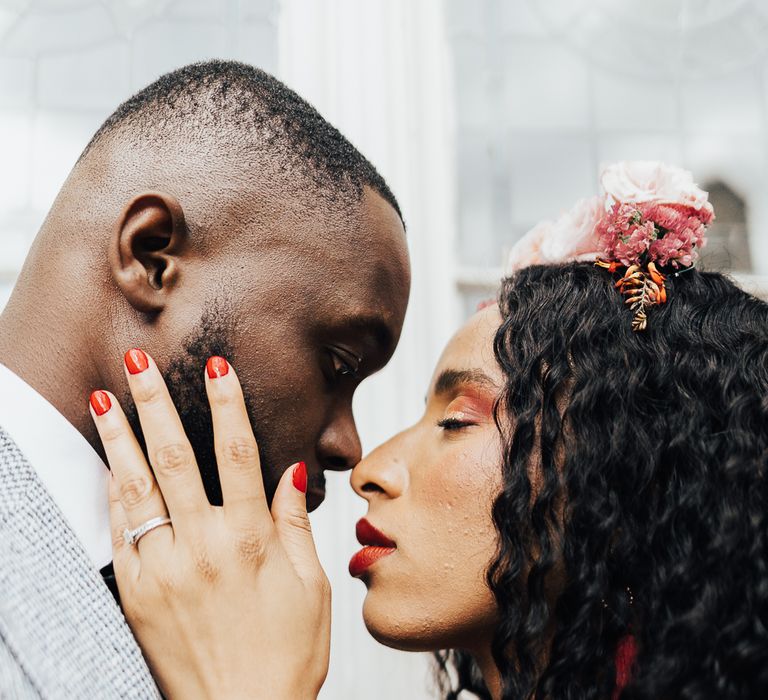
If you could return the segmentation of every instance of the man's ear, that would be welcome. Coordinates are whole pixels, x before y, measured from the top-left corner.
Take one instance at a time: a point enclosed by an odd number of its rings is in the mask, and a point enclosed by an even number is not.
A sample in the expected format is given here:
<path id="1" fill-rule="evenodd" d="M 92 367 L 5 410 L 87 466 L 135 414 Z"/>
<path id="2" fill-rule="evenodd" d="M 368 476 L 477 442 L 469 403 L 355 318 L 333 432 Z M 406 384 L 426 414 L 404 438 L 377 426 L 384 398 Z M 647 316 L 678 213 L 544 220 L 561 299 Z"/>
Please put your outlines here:
<path id="1" fill-rule="evenodd" d="M 187 233 L 183 210 L 177 199 L 171 195 L 160 192 L 150 192 L 140 194 L 127 203 L 116 224 L 109 252 L 109 262 L 113 278 L 124 297 L 138 312 L 157 313 L 165 307 L 169 294 L 178 283 L 181 272 L 181 255 L 186 247 Z"/>

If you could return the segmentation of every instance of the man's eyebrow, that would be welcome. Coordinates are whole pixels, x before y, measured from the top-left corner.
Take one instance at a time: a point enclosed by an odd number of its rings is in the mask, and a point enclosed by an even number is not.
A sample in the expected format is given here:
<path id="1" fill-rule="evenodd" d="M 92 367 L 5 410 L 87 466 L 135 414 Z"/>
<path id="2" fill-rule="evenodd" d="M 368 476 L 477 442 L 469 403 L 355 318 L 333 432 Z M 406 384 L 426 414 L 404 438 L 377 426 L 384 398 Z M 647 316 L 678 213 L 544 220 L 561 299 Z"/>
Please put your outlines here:
<path id="1" fill-rule="evenodd" d="M 447 369 L 440 373 L 435 383 L 434 391 L 435 395 L 442 395 L 454 391 L 459 387 L 465 385 L 475 385 L 482 389 L 497 390 L 498 388 L 495 382 L 486 374 L 482 370 L 478 369 L 461 370 Z"/>
<path id="2" fill-rule="evenodd" d="M 366 339 L 375 346 L 370 350 L 379 351 L 383 351 L 388 354 L 393 350 L 394 343 L 394 339 L 391 328 L 378 316 L 353 316 L 345 319 L 341 325 L 345 333 L 349 333 L 361 338 Z"/>

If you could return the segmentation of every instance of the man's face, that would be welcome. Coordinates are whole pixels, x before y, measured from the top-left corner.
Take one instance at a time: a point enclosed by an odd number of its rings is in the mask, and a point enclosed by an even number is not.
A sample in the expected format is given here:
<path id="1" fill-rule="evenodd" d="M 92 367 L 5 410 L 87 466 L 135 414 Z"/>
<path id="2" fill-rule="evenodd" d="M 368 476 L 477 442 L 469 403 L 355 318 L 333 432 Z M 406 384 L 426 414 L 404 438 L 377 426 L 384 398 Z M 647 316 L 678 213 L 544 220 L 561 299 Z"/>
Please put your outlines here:
<path id="1" fill-rule="evenodd" d="M 308 506 L 314 510 L 324 498 L 324 469 L 351 469 L 361 457 L 361 448 L 352 412 L 352 394 L 361 380 L 386 364 L 394 350 L 402 328 L 410 286 L 410 272 L 404 232 L 397 214 L 380 196 L 367 190 L 355 216 L 348 219 L 347 230 L 328 230 L 321 217 L 289 222 L 292 231 L 272 237 L 268 243 L 245 243 L 247 235 L 239 235 L 226 254 L 217 256 L 214 265 L 206 255 L 187 262 L 188 289 L 175 312 L 179 322 L 197 316 L 182 348 L 164 347 L 158 360 L 196 454 L 210 500 L 220 504 L 221 494 L 215 463 L 211 425 L 203 381 L 204 361 L 212 354 L 224 355 L 238 372 L 261 455 L 266 490 L 270 499 L 283 471 L 298 460 L 306 461 L 309 473 Z"/>

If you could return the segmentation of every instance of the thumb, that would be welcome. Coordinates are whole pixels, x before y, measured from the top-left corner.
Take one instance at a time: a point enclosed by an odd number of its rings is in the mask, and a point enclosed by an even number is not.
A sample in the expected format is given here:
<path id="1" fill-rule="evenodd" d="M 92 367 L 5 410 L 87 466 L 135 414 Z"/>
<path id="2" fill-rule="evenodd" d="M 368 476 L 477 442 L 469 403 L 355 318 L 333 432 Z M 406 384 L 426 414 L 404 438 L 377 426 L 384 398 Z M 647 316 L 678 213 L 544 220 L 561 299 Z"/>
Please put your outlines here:
<path id="1" fill-rule="evenodd" d="M 307 473 L 306 466 L 302 461 L 285 470 L 276 489 L 272 502 L 271 513 L 279 538 L 290 561 L 298 575 L 306 581 L 315 580 L 319 574 L 324 575 L 317 554 L 306 506 Z"/>

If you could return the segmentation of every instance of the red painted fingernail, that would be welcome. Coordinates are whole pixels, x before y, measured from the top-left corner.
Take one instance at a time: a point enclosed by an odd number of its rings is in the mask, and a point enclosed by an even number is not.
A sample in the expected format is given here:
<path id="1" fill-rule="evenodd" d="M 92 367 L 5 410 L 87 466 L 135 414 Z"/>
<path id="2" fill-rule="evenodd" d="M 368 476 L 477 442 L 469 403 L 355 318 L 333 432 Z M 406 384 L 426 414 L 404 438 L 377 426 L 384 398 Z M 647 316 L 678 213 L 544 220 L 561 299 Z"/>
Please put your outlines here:
<path id="1" fill-rule="evenodd" d="M 219 378 L 224 376 L 228 373 L 229 367 L 227 360 L 219 356 L 212 356 L 207 361 L 206 365 L 208 376 L 211 379 Z"/>
<path id="2" fill-rule="evenodd" d="M 111 406 L 111 402 L 108 394 L 101 390 L 95 390 L 90 396 L 90 403 L 97 416 L 101 416 L 110 410 Z"/>
<path id="3" fill-rule="evenodd" d="M 145 353 L 140 349 L 134 348 L 127 351 L 124 357 L 125 364 L 130 374 L 134 375 L 142 372 L 149 368 L 148 359 Z"/>
<path id="4" fill-rule="evenodd" d="M 295 488 L 303 493 L 306 493 L 307 487 L 307 474 L 306 465 L 303 461 L 298 463 L 294 467 L 292 477 L 293 484 Z"/>

